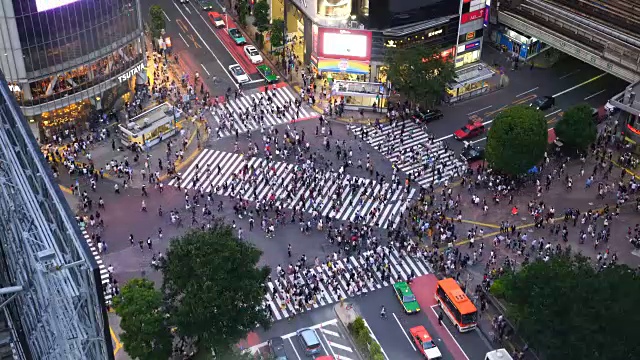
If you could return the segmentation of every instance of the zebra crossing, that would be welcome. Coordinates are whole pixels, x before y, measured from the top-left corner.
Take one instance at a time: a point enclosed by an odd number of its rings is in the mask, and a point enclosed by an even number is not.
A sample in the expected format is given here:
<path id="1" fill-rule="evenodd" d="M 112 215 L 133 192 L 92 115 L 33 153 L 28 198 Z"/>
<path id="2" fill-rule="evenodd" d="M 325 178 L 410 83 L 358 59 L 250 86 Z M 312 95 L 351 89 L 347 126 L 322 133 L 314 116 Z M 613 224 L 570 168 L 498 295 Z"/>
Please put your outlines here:
<path id="1" fill-rule="evenodd" d="M 412 175 L 413 180 L 423 187 L 444 182 L 446 180 L 461 175 L 466 168 L 466 164 L 457 157 L 454 151 L 448 149 L 444 141 L 435 141 L 432 136 L 419 124 L 414 121 L 406 120 L 404 134 L 400 123 L 393 126 L 389 124 L 383 124 L 378 127 L 371 126 L 349 125 L 349 129 L 357 136 L 362 136 L 363 130 L 367 130 L 368 135 L 365 141 L 379 151 L 402 171 Z"/>
<path id="2" fill-rule="evenodd" d="M 333 262 L 332 267 L 337 268 L 343 268 L 348 271 L 336 271 L 338 279 L 336 287 L 332 289 L 327 283 L 321 280 L 317 282 L 320 292 L 313 302 L 305 308 L 297 307 L 294 301 L 289 300 L 290 298 L 286 293 L 280 280 L 268 281 L 265 285 L 264 305 L 275 321 L 285 319 L 304 312 L 309 311 L 358 295 L 349 291 L 349 273 L 366 269 L 366 258 L 368 251 L 358 256 L 350 256 Z M 414 257 L 400 254 L 394 247 L 387 247 L 388 266 L 391 276 L 391 280 L 387 281 L 381 277 L 380 273 L 376 271 L 370 281 L 366 281 L 362 288 L 362 295 L 390 286 L 397 281 L 407 281 L 412 271 L 416 277 L 434 273 L 430 263 L 419 257 Z M 307 276 L 296 277 L 291 274 L 285 274 L 287 283 L 293 283 L 299 286 L 308 286 L 308 279 L 315 274 L 318 279 L 329 279 L 334 273 L 326 264 L 309 267 Z"/>
<path id="3" fill-rule="evenodd" d="M 341 178 L 334 172 L 323 172 L 319 189 L 312 186 L 299 186 L 296 193 L 287 198 L 286 194 L 296 182 L 301 183 L 298 165 L 282 162 L 272 161 L 268 163 L 266 159 L 254 157 L 247 158 L 243 155 L 208 149 L 204 149 L 181 177 L 179 183 L 176 178 L 169 182 L 169 186 L 179 186 L 186 189 L 195 189 L 220 195 L 228 196 L 232 195 L 251 201 L 261 201 L 274 200 L 285 208 L 293 209 L 304 196 L 305 201 L 304 208 L 306 212 L 316 212 L 323 217 L 327 216 L 344 221 L 353 221 L 383 228 L 393 228 L 398 224 L 403 213 L 416 193 L 416 189 L 412 188 L 407 192 L 404 187 L 394 187 L 385 182 L 378 182 L 372 179 L 346 176 Z M 244 167 L 256 169 L 257 179 L 254 185 L 240 180 L 238 175 Z M 361 185 L 354 191 L 349 190 L 348 182 L 356 182 Z M 317 195 L 312 197 L 308 195 L 313 192 Z"/>
<path id="4" fill-rule="evenodd" d="M 319 114 L 302 105 L 298 111 L 296 106 L 293 104 L 297 97 L 288 87 L 282 87 L 266 92 L 249 93 L 236 98 L 231 96 L 224 102 L 220 103 L 212 109 L 211 114 L 219 129 L 220 137 L 226 137 L 235 134 L 236 128 L 241 134 L 261 128 L 259 121 L 251 116 L 246 116 L 247 109 L 252 109 L 254 102 L 258 104 L 257 107 L 265 109 L 263 125 L 266 127 L 308 119 L 319 116 Z M 277 116 L 274 110 L 276 106 L 283 109 L 286 102 L 291 104 L 285 112 L 284 116 Z M 260 100 L 270 96 L 273 101 L 271 105 L 266 105 L 265 99 L 261 105 Z M 230 125 L 225 118 L 224 113 L 231 113 L 231 120 Z M 228 126 L 221 126 L 224 124 Z"/>
<path id="5" fill-rule="evenodd" d="M 105 302 L 108 306 L 110 304 L 112 299 L 112 295 L 110 291 L 109 292 L 110 287 L 109 274 L 107 269 L 102 259 L 98 250 L 94 245 L 92 241 L 90 236 L 85 229 L 82 229 L 82 233 L 92 253 L 99 268 L 101 280 Z"/>

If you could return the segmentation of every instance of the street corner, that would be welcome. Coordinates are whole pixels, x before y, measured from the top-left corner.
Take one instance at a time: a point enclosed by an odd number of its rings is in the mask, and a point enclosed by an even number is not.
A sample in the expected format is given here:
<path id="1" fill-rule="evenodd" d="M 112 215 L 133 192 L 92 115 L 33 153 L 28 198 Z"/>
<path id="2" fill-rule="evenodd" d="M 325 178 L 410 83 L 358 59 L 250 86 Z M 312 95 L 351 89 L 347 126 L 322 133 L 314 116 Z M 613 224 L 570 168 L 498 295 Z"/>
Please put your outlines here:
<path id="1" fill-rule="evenodd" d="M 346 329 L 337 322 L 333 323 L 329 323 L 319 328 L 318 332 L 322 339 L 326 344 L 331 355 L 336 359 L 348 360 L 349 359 L 357 359 L 356 351 L 348 336 Z"/>

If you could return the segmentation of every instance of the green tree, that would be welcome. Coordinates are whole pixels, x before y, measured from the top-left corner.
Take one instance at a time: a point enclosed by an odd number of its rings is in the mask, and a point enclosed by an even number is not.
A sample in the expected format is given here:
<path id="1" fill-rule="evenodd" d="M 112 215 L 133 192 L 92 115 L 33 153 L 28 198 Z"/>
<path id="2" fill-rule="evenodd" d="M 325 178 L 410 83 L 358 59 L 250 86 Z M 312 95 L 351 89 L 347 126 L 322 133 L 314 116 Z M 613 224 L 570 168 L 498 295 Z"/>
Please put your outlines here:
<path id="1" fill-rule="evenodd" d="M 453 63 L 442 57 L 439 49 L 432 47 L 417 46 L 408 48 L 390 48 L 387 52 L 385 60 L 386 67 L 383 71 L 395 89 L 407 97 L 413 103 L 424 105 L 430 108 L 436 105 L 442 97 L 446 84 L 452 81 L 455 76 L 455 72 Z"/>
<path id="2" fill-rule="evenodd" d="M 244 27 L 245 26 L 247 25 L 247 19 L 246 19 L 249 13 L 248 8 L 248 6 L 246 2 L 239 2 L 241 3 L 237 4 L 237 9 L 239 21 L 240 25 Z"/>
<path id="3" fill-rule="evenodd" d="M 143 360 L 166 359 L 170 356 L 172 349 L 172 337 L 168 328 L 165 323 L 165 319 L 161 310 L 162 306 L 162 293 L 154 288 L 153 282 L 145 279 L 132 279 L 122 287 L 120 295 L 115 297 L 113 302 L 116 313 L 121 319 L 120 325 L 123 331 L 120 336 L 125 350 L 132 358 Z"/>
<path id="4" fill-rule="evenodd" d="M 637 358 L 640 353 L 640 342 L 632 335 L 640 319 L 640 314 L 637 310 L 637 305 L 640 300 L 640 279 L 636 272 L 626 266 L 610 266 L 601 271 L 596 271 L 587 258 L 566 253 L 552 258 L 547 262 L 539 260 L 527 265 L 520 271 L 508 275 L 502 279 L 508 315 L 514 321 L 519 332 L 527 341 L 543 358 L 551 360 L 597 359 L 606 360 Z"/>
<path id="5" fill-rule="evenodd" d="M 176 326 L 179 334 L 198 341 L 198 348 L 214 349 L 218 353 L 227 351 L 258 324 L 265 327 L 269 327 L 269 320 L 261 305 L 264 297 L 264 284 L 270 271 L 268 267 L 256 267 L 262 252 L 252 245 L 238 239 L 229 226 L 224 225 L 209 231 L 193 231 L 176 240 L 172 241 L 166 255 L 166 262 L 163 272 L 164 277 L 163 288 L 169 308 L 171 324 Z"/>
<path id="6" fill-rule="evenodd" d="M 162 8 L 158 5 L 151 6 L 149 11 L 151 20 L 150 30 L 153 38 L 156 39 L 162 37 L 162 30 L 165 29 L 165 19 L 164 14 Z"/>
<path id="7" fill-rule="evenodd" d="M 597 137 L 597 127 L 593 120 L 593 108 L 587 104 L 581 104 L 570 108 L 564 112 L 562 118 L 555 127 L 555 132 L 557 136 L 562 142 L 564 147 L 569 150 L 586 151 L 592 143 L 594 143 Z"/>
<path id="8" fill-rule="evenodd" d="M 548 137 L 546 120 L 541 112 L 530 107 L 520 106 L 514 106 L 503 111 L 495 118 L 488 134 L 485 157 L 492 169 L 507 175 L 519 175 L 525 173 L 543 159 L 546 150 Z"/>
<path id="9" fill-rule="evenodd" d="M 273 20 L 270 26 L 270 41 L 272 49 L 277 48 L 283 46 L 284 38 L 284 19 L 273 19 Z"/>
<path id="10" fill-rule="evenodd" d="M 253 8 L 254 24 L 259 32 L 263 32 L 269 30 L 269 17 L 270 7 L 269 3 L 265 0 L 258 0 L 255 4 Z"/>

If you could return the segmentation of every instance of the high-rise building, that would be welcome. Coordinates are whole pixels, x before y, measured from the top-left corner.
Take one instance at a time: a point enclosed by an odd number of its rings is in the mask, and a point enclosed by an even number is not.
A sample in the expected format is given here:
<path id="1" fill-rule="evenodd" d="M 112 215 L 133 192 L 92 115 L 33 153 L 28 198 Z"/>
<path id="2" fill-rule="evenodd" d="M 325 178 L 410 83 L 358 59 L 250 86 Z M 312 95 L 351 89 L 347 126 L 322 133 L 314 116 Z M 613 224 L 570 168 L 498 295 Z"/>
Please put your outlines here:
<path id="1" fill-rule="evenodd" d="M 0 66 L 21 109 L 37 137 L 42 143 L 47 142 L 55 135 L 82 131 L 95 125 L 103 111 L 111 111 L 120 98 L 128 94 L 136 74 L 144 68 L 145 44 L 139 0 L 0 0 Z"/>
<path id="2" fill-rule="evenodd" d="M 0 358 L 69 360 L 74 359 L 114 359 L 106 310 L 98 266 L 87 244 L 81 236 L 77 223 L 57 184 L 53 180 L 53 176 L 5 79 L 0 72 L 0 235 L 0 336 Z"/>

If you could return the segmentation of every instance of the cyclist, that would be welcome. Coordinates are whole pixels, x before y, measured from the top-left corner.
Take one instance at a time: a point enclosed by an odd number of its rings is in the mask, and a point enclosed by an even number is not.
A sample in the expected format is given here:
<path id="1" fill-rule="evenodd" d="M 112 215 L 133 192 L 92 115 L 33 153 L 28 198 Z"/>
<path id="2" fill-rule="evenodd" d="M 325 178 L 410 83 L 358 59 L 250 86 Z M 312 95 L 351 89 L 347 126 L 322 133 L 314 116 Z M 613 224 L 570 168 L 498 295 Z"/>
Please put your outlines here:
<path id="1" fill-rule="evenodd" d="M 384 306 L 385 305 L 381 306 L 380 315 L 381 318 L 386 318 L 386 310 Z"/>

